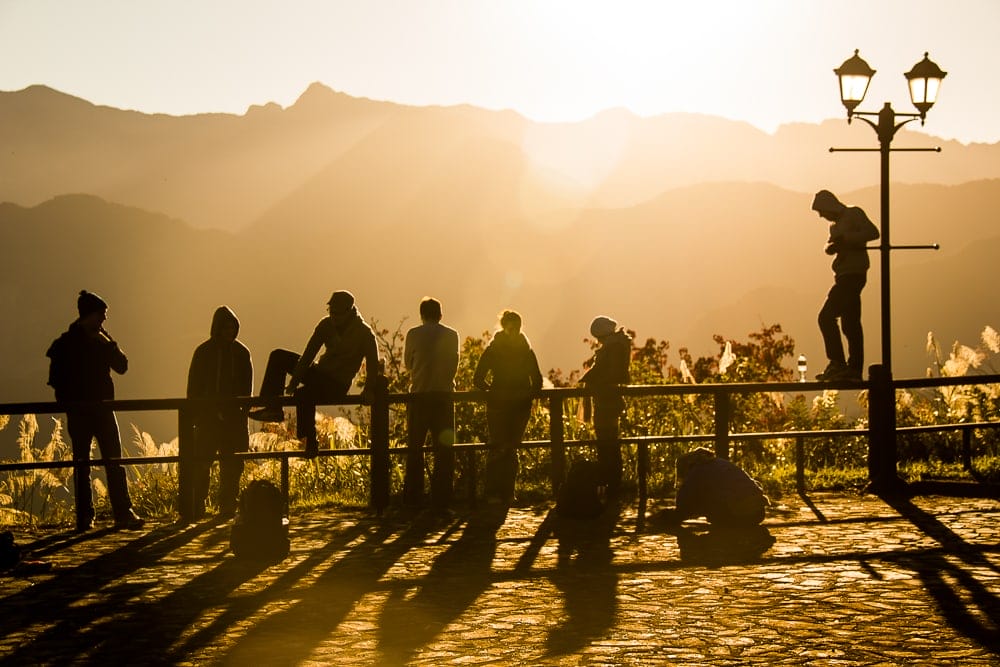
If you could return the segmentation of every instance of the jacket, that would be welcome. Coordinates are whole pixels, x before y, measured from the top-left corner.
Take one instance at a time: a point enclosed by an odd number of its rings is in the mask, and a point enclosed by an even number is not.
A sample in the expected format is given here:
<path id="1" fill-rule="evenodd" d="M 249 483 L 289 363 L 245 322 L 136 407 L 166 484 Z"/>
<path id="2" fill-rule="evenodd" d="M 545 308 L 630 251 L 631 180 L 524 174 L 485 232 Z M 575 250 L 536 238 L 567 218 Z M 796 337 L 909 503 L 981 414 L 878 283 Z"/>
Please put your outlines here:
<path id="1" fill-rule="evenodd" d="M 234 397 L 251 395 L 252 389 L 253 372 L 250 351 L 238 340 L 230 339 L 221 333 L 223 325 L 229 323 L 234 325 L 237 335 L 239 330 L 239 319 L 228 307 L 222 306 L 214 312 L 210 333 L 210 338 L 199 345 L 194 351 L 189 369 L 187 385 L 187 397 L 204 399 Z M 234 406 L 231 412 L 242 417 L 245 409 Z M 218 410 L 211 409 L 212 414 L 220 414 Z"/>
<path id="2" fill-rule="evenodd" d="M 292 373 L 292 384 L 299 384 L 322 346 L 326 348 L 315 365 L 337 384 L 349 388 L 360 369 L 362 361 L 366 361 L 366 373 L 373 378 L 381 374 L 380 360 L 376 338 L 371 328 L 355 310 L 346 321 L 338 327 L 331 316 L 325 317 L 318 323 Z"/>
<path id="3" fill-rule="evenodd" d="M 57 339 L 51 344 L 46 353 L 50 360 L 48 384 L 54 388 L 56 401 L 114 400 L 114 385 L 111 375 L 111 370 L 122 375 L 128 370 L 128 360 L 117 344 L 103 328 L 94 333 L 88 333 L 77 320 Z"/>
<path id="4" fill-rule="evenodd" d="M 870 262 L 866 248 L 867 242 L 878 239 L 881 233 L 860 207 L 845 207 L 838 219 L 830 224 L 829 237 L 825 252 L 835 256 L 831 266 L 836 276 L 855 274 L 865 274 L 870 266 Z"/>
<path id="5" fill-rule="evenodd" d="M 434 392 L 450 392 L 454 390 L 454 380 L 457 370 L 459 358 L 459 339 L 457 331 L 437 322 L 427 322 L 407 330 L 404 347 L 404 365 L 410 373 L 410 390 L 415 393 Z"/>
<path id="6" fill-rule="evenodd" d="M 492 400 L 501 399 L 519 400 L 530 399 L 542 386 L 542 377 L 535 354 L 523 332 L 512 336 L 502 329 L 494 337 L 481 356 L 474 375 L 473 384 L 479 389 L 488 391 L 495 395 Z"/>

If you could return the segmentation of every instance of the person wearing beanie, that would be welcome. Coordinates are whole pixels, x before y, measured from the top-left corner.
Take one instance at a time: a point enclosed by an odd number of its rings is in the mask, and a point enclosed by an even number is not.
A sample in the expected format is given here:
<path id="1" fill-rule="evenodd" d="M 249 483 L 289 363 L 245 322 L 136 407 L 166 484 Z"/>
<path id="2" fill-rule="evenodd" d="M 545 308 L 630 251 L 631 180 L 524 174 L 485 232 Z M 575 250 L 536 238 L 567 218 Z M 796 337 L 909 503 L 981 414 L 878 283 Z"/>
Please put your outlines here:
<path id="1" fill-rule="evenodd" d="M 829 190 L 820 190 L 814 197 L 812 208 L 821 218 L 830 221 L 829 236 L 825 249 L 826 254 L 834 256 L 832 264 L 835 281 L 818 316 L 818 322 L 823 338 L 828 365 L 816 378 L 822 381 L 861 381 L 863 374 L 863 333 L 861 319 L 861 293 L 866 283 L 869 260 L 865 244 L 879 238 L 879 231 L 861 208 L 846 206 Z M 841 337 L 841 329 L 847 341 L 847 357 Z"/>
<path id="2" fill-rule="evenodd" d="M 217 504 L 220 518 L 234 516 L 244 463 L 235 453 L 249 451 L 247 411 L 245 406 L 225 403 L 213 404 L 210 400 L 250 396 L 252 392 L 252 362 L 249 350 L 237 339 L 240 323 L 235 313 L 226 306 L 219 306 L 213 314 L 209 338 L 195 349 L 189 369 L 186 396 L 192 399 L 203 399 L 192 409 L 193 447 L 189 475 L 184 475 L 191 482 L 181 495 L 180 513 L 183 524 L 202 518 L 205 513 L 205 502 L 208 496 L 210 472 L 213 461 L 219 456 L 219 483 Z"/>
<path id="3" fill-rule="evenodd" d="M 589 368 L 579 380 L 593 393 L 593 421 L 597 445 L 598 465 L 607 500 L 615 500 L 619 495 L 623 470 L 622 452 L 618 441 L 620 417 L 625 407 L 624 397 L 617 391 L 619 387 L 630 383 L 631 337 L 616 321 L 606 316 L 598 316 L 591 322 L 590 334 L 596 339 L 598 346 L 592 358 L 588 363 Z"/>
<path id="4" fill-rule="evenodd" d="M 497 332 L 481 356 L 474 374 L 473 383 L 476 388 L 487 392 L 488 453 L 485 475 L 486 499 L 489 504 L 509 504 L 513 499 L 518 468 L 517 449 L 522 442 L 529 418 L 534 397 L 542 387 L 542 377 L 536 356 L 527 338 L 521 331 L 522 320 L 520 314 L 512 310 L 504 310 L 500 317 L 501 330 Z"/>
<path id="5" fill-rule="evenodd" d="M 410 390 L 413 399 L 407 406 L 407 455 L 403 491 L 404 503 L 415 508 L 422 504 L 424 488 L 424 448 L 428 435 L 432 441 L 434 464 L 431 479 L 431 503 L 436 511 L 445 512 L 450 506 L 453 488 L 455 427 L 453 393 L 459 358 L 459 337 L 457 331 L 441 323 L 442 313 L 440 300 L 425 296 L 419 304 L 421 324 L 408 330 L 405 337 L 403 358 L 406 370 L 410 373 Z"/>
<path id="6" fill-rule="evenodd" d="M 276 398 L 282 396 L 282 390 L 305 400 L 297 406 L 297 437 L 305 440 L 306 452 L 311 455 L 316 454 L 315 405 L 324 401 L 333 402 L 347 395 L 364 361 L 366 369 L 365 399 L 370 402 L 375 386 L 381 381 L 383 373 L 375 333 L 358 312 L 353 294 L 343 290 L 334 291 L 327 304 L 329 314 L 317 324 L 301 355 L 285 349 L 271 351 L 265 370 L 260 392 L 262 398 Z M 251 410 L 250 417 L 259 421 L 282 422 L 285 414 L 279 404 Z M 314 360 L 322 347 L 325 351 L 314 364 Z M 284 379 L 291 376 L 286 387 Z"/>
<path id="7" fill-rule="evenodd" d="M 101 297 L 85 290 L 79 293 L 77 304 L 79 316 L 60 337 L 51 344 L 46 354 L 50 360 L 48 384 L 53 387 L 57 402 L 66 403 L 66 427 L 72 444 L 74 464 L 74 487 L 76 503 L 76 529 L 82 532 L 93 527 L 96 514 L 93 502 L 90 472 L 91 443 L 96 438 L 102 459 L 119 459 L 122 455 L 119 427 L 113 410 L 98 403 L 115 399 L 111 370 L 122 375 L 128 370 L 128 359 L 102 325 L 107 320 L 108 305 Z M 105 464 L 108 492 L 115 528 L 134 530 L 143 527 L 144 521 L 133 510 L 124 468 L 120 463 L 110 462 Z"/>

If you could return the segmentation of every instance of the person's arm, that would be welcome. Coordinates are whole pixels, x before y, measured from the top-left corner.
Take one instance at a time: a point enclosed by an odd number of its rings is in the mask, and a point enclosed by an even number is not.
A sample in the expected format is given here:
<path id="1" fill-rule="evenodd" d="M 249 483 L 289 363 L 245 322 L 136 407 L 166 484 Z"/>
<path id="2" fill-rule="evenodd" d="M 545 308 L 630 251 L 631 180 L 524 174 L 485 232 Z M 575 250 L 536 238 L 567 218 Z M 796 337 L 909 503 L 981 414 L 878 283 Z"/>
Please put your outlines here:
<path id="1" fill-rule="evenodd" d="M 119 374 L 125 374 L 128 369 L 128 360 L 125 354 L 119 347 L 117 343 L 111 337 L 102 327 L 99 332 L 107 341 L 108 364 L 112 370 Z"/>
<path id="2" fill-rule="evenodd" d="M 543 383 L 543 377 L 534 351 L 530 349 L 530 355 L 532 367 L 531 368 L 531 384 L 533 393 L 541 390 Z"/>
<path id="3" fill-rule="evenodd" d="M 410 329 L 405 336 L 403 361 L 405 369 L 412 372 L 413 368 L 415 353 L 415 346 L 412 340 L 414 329 Z"/>
<path id="4" fill-rule="evenodd" d="M 487 380 L 487 375 L 491 369 L 492 361 L 491 347 L 487 347 L 480 358 L 475 371 L 473 379 L 473 385 L 480 390 L 487 391 L 491 388 L 490 384 Z"/>
<path id="5" fill-rule="evenodd" d="M 452 331 L 449 334 L 450 342 L 448 346 L 448 355 L 445 362 L 448 377 L 454 378 L 456 376 L 460 357 L 459 340 L 458 332 Z"/>

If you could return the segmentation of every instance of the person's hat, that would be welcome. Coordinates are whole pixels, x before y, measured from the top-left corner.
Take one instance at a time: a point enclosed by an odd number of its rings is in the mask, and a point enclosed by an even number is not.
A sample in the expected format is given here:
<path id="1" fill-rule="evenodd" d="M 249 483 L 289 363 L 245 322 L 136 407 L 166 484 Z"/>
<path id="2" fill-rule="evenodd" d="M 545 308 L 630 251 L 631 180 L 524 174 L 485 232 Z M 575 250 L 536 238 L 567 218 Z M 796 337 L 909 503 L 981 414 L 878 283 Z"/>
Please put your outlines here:
<path id="1" fill-rule="evenodd" d="M 77 304 L 80 317 L 85 317 L 92 313 L 100 311 L 107 310 L 108 304 L 99 296 L 83 289 L 79 294 Z"/>
<path id="2" fill-rule="evenodd" d="M 834 194 L 827 190 L 821 190 L 815 195 L 811 210 L 820 211 L 838 211 L 844 206 Z"/>
<path id="3" fill-rule="evenodd" d="M 339 311 L 345 311 L 354 306 L 355 300 L 353 294 L 345 290 L 338 290 L 333 293 L 328 301 L 328 305 L 334 310 Z"/>
<path id="4" fill-rule="evenodd" d="M 590 328 L 590 333 L 597 338 L 601 338 L 613 334 L 616 330 L 618 325 L 616 321 L 606 316 L 597 316 L 592 322 Z"/>

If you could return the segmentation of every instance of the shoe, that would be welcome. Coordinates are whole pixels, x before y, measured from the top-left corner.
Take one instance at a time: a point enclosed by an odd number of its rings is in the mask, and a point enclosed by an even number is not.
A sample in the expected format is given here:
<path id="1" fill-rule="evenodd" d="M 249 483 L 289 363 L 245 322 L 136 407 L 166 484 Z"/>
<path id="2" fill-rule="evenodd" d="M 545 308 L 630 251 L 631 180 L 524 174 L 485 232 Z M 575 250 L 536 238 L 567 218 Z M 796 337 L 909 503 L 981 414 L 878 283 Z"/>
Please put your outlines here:
<path id="1" fill-rule="evenodd" d="M 836 369 L 827 374 L 826 381 L 835 382 L 862 382 L 862 371 L 845 366 Z"/>
<path id="2" fill-rule="evenodd" d="M 94 521 L 93 517 L 89 519 L 81 520 L 77 520 L 75 532 L 85 532 L 91 530 L 95 527 Z"/>
<path id="3" fill-rule="evenodd" d="M 116 519 L 114 525 L 115 530 L 140 530 L 144 525 L 146 521 L 134 513 L 134 511 L 130 509 L 127 515 L 119 519 Z"/>
<path id="4" fill-rule="evenodd" d="M 831 362 L 826 368 L 825 370 L 815 376 L 817 381 L 826 382 L 834 381 L 843 378 L 839 377 L 849 368 L 844 364 Z"/>
<path id="5" fill-rule="evenodd" d="M 284 411 L 280 408 L 274 408 L 264 407 L 251 410 L 249 413 L 250 418 L 263 422 L 284 422 Z"/>

